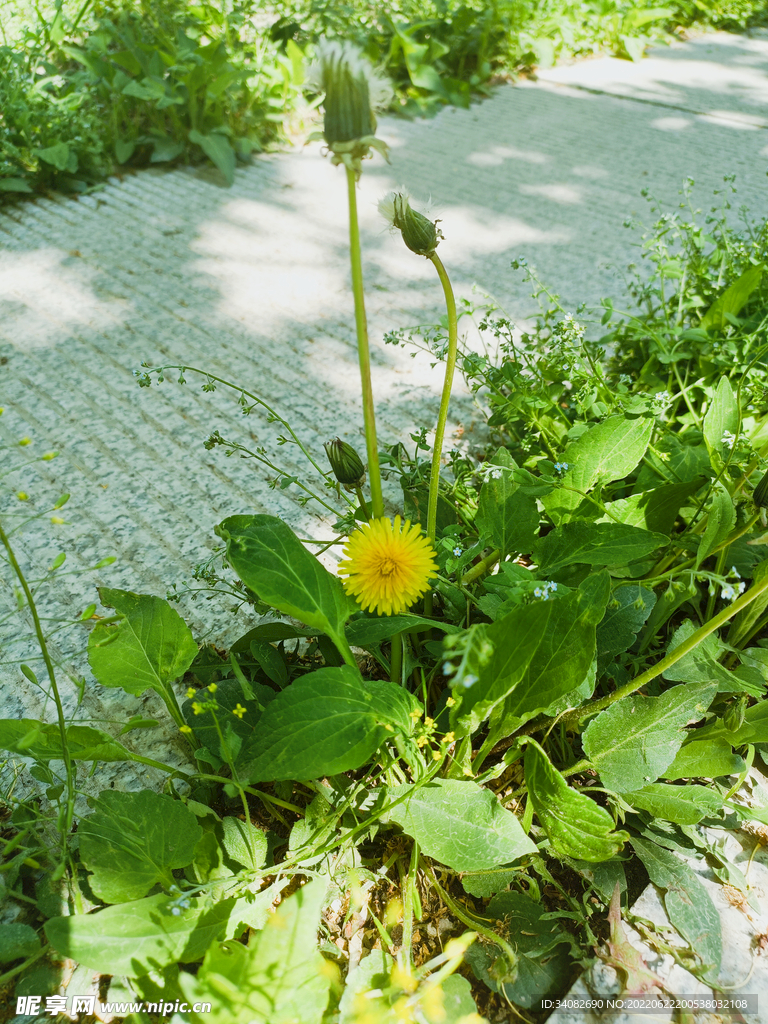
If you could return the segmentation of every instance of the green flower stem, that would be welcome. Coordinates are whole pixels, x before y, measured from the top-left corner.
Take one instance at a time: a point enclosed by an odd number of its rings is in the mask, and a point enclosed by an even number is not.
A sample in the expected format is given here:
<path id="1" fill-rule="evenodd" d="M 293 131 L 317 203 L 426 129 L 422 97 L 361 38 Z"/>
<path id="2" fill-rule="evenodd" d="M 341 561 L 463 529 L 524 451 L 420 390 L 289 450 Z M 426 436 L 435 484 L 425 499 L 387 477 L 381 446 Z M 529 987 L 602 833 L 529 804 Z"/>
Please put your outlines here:
<path id="1" fill-rule="evenodd" d="M 390 663 L 390 678 L 393 683 L 400 684 L 401 679 L 403 656 L 403 632 L 398 632 L 392 637 Z"/>
<path id="2" fill-rule="evenodd" d="M 66 720 L 52 661 L 33 595 L 25 576 L 18 562 L 7 535 L 0 522 L 0 542 L 5 549 L 8 560 L 23 590 L 33 620 L 35 633 L 48 675 L 57 713 L 57 719 L 62 749 L 62 756 L 66 777 L 66 813 L 60 829 L 60 838 L 63 858 L 67 856 L 67 836 L 71 827 L 74 814 L 75 790 L 74 770 L 68 744 Z"/>
<path id="3" fill-rule="evenodd" d="M 457 314 L 454 294 L 448 275 L 439 257 L 434 252 L 428 257 L 434 265 L 443 288 L 448 320 L 448 348 L 444 382 L 435 434 L 430 480 L 427 521 L 427 535 L 434 545 L 436 534 L 436 524 L 440 469 L 445 430 L 457 356 Z"/>
<path id="4" fill-rule="evenodd" d="M 346 167 L 348 189 L 350 254 L 359 360 L 361 379 L 366 446 L 373 518 L 383 518 L 384 510 L 375 423 L 375 415 L 371 377 L 369 342 L 364 300 L 363 280 L 356 195 L 356 174 L 350 167 Z"/>
<path id="5" fill-rule="evenodd" d="M 50 948 L 50 944 L 45 944 L 33 954 L 19 965 L 0 975 L 0 986 L 5 987 L 9 981 L 25 970 L 29 966 L 37 960 L 49 952 Z"/>
<path id="6" fill-rule="evenodd" d="M 410 864 L 407 873 L 402 871 L 402 864 L 399 860 L 401 883 L 401 891 L 403 895 L 403 926 L 400 953 L 400 967 L 408 973 L 412 973 L 413 967 L 413 922 L 418 896 L 416 888 L 419 859 L 419 848 L 418 843 L 414 841 L 411 853 Z"/>
<path id="7" fill-rule="evenodd" d="M 600 711 L 644 686 L 659 676 L 701 643 L 705 639 L 758 597 L 768 588 L 768 577 L 757 584 L 695 632 L 658 663 L 605 697 L 590 702 L 564 715 L 561 721 L 566 725 L 576 724 L 584 718 Z"/>
<path id="8" fill-rule="evenodd" d="M 490 569 L 501 557 L 502 553 L 500 549 L 494 549 L 478 563 L 468 570 L 461 580 L 461 585 L 465 586 L 472 582 Z"/>
<path id="9" fill-rule="evenodd" d="M 370 521 L 371 518 L 367 503 L 366 502 L 360 486 L 355 488 L 360 507 L 366 519 Z"/>

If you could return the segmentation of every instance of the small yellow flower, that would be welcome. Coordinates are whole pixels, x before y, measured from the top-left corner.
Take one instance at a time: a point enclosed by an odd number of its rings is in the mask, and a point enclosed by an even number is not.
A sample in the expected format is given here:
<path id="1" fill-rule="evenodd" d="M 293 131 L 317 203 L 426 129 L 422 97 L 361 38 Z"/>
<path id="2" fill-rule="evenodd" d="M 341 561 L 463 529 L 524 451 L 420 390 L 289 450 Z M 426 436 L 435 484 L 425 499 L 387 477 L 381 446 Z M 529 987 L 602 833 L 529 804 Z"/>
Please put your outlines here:
<path id="1" fill-rule="evenodd" d="M 28 437 L 23 437 L 23 438 L 19 440 L 18 444 L 23 447 L 26 446 L 30 445 L 32 443 L 30 438 Z"/>
<path id="2" fill-rule="evenodd" d="M 246 708 L 244 708 L 239 702 L 233 710 L 232 713 L 241 719 L 246 712 Z"/>
<path id="3" fill-rule="evenodd" d="M 455 706 L 456 702 L 456 701 L 453 697 L 449 697 L 446 701 L 446 705 L 447 707 L 451 707 Z"/>
<path id="4" fill-rule="evenodd" d="M 343 551 L 346 559 L 339 564 L 339 572 L 346 577 L 343 582 L 346 592 L 355 598 L 364 609 L 386 615 L 396 615 L 406 610 L 429 589 L 429 580 L 436 575 L 437 565 L 432 545 L 419 526 L 408 521 L 401 528 L 401 516 L 396 516 L 394 522 L 387 518 L 373 520 L 354 532 L 350 537 Z"/>
<path id="5" fill-rule="evenodd" d="M 454 732 L 449 732 L 444 735 L 444 741 L 448 743 L 453 743 L 455 740 L 455 736 Z"/>
<path id="6" fill-rule="evenodd" d="M 421 748 L 425 746 L 428 742 L 426 736 L 419 736 L 416 741 L 418 747 Z"/>
<path id="7" fill-rule="evenodd" d="M 25 501 L 29 499 L 28 492 L 20 491 L 16 493 L 17 499 L 21 501 Z"/>
<path id="8" fill-rule="evenodd" d="M 196 696 L 196 692 L 195 688 L 191 687 L 189 687 L 186 692 L 186 696 L 189 700 L 190 699 L 194 698 Z"/>
<path id="9" fill-rule="evenodd" d="M 198 715 L 202 713 L 204 709 L 201 704 L 197 702 L 193 702 L 191 706 L 194 714 Z"/>
<path id="10" fill-rule="evenodd" d="M 216 692 L 217 688 L 217 684 L 213 683 L 211 683 L 207 688 L 208 692 L 212 693 L 212 694 Z"/>
<path id="11" fill-rule="evenodd" d="M 439 751 L 435 750 L 432 754 L 432 757 L 434 761 L 440 761 L 442 756 Z"/>
<path id="12" fill-rule="evenodd" d="M 415 721 L 419 719 L 421 716 L 422 712 L 418 710 L 415 710 L 409 713 L 409 717 Z"/>
<path id="13" fill-rule="evenodd" d="M 59 525 L 59 524 L 63 524 L 65 521 L 63 518 L 55 516 L 56 517 L 51 517 L 51 523 Z"/>
<path id="14" fill-rule="evenodd" d="M 191 734 L 192 730 L 190 726 L 185 724 L 185 725 L 179 727 L 179 731 L 184 734 Z"/>

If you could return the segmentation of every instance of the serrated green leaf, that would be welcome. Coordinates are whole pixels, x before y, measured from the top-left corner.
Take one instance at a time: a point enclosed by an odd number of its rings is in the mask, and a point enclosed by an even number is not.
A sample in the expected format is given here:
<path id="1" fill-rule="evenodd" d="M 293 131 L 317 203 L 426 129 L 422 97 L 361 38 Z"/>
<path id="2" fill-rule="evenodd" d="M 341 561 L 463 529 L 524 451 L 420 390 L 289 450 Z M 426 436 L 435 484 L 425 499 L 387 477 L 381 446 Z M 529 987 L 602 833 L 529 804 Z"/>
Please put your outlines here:
<path id="1" fill-rule="evenodd" d="M 619 523 L 593 523 L 574 521 L 562 525 L 553 530 L 536 544 L 534 551 L 540 575 L 553 576 L 569 565 L 580 564 L 623 567 L 644 557 L 667 543 L 667 536 Z"/>
<path id="2" fill-rule="evenodd" d="M 604 616 L 596 629 L 596 639 L 598 658 L 607 659 L 628 650 L 635 641 L 636 635 L 650 614 L 656 602 L 656 594 L 639 584 L 633 583 L 618 587 L 613 591 Z"/>
<path id="3" fill-rule="evenodd" d="M 192 899 L 190 908 L 175 915 L 170 912 L 168 895 L 162 893 L 142 899 L 109 907 L 94 913 L 51 918 L 43 927 L 49 942 L 58 953 L 103 974 L 134 977 L 139 977 L 168 964 L 193 962 L 200 959 L 208 948 L 223 935 L 235 901 L 230 899 L 210 907 L 202 900 Z"/>
<path id="4" fill-rule="evenodd" d="M 406 785 L 390 787 L 389 795 L 393 800 L 409 794 L 406 799 L 392 808 L 387 815 L 388 819 L 398 824 L 417 841 L 424 853 L 457 871 L 477 871 L 509 863 L 537 850 L 535 844 L 525 835 L 516 816 L 501 805 L 493 793 L 468 780 L 435 779 L 425 785 Z"/>
<path id="5" fill-rule="evenodd" d="M 715 547 L 728 537 L 736 521 L 736 512 L 732 497 L 722 485 L 717 485 L 712 498 L 712 503 L 706 517 L 705 530 L 698 547 L 695 565 L 697 569 Z"/>
<path id="6" fill-rule="evenodd" d="M 229 942 L 211 947 L 196 975 L 180 974 L 179 982 L 189 1004 L 211 1003 L 211 1012 L 190 1012 L 190 1020 L 198 1024 L 321 1024 L 328 1000 L 330 978 L 317 947 L 317 935 L 326 884 L 318 880 L 308 884 L 283 901 L 262 930 L 254 933 L 247 947 L 238 942 Z"/>
<path id="7" fill-rule="evenodd" d="M 34 758 L 40 761 L 63 760 L 63 753 L 60 730 L 58 724 L 44 723 L 30 719 L 15 720 L 0 720 L 0 749 Z M 133 754 L 105 732 L 91 727 L 70 725 L 66 731 L 70 757 L 74 760 L 113 762 L 133 760 Z M 33 742 L 28 742 L 29 736 L 34 736 Z"/>
<path id="8" fill-rule="evenodd" d="M 736 434 L 739 426 L 739 411 L 733 389 L 727 376 L 723 375 L 720 379 L 704 419 L 703 426 L 703 432 L 706 444 L 710 453 L 714 452 L 721 455 L 723 446 L 723 437 L 726 431 L 732 434 Z"/>
<path id="9" fill-rule="evenodd" d="M 527 745 L 525 759 L 525 779 L 534 809 L 556 853 L 592 862 L 608 860 L 618 852 L 629 838 L 628 832 L 614 830 L 614 823 L 610 814 L 589 797 L 570 788 L 539 745 L 530 740 Z"/>
<path id="10" fill-rule="evenodd" d="M 264 711 L 253 734 L 243 745 L 238 760 L 239 775 L 253 782 L 293 779 L 313 779 L 357 768 L 368 760 L 392 730 L 410 732 L 412 724 L 409 714 L 417 706 L 408 692 L 390 682 L 363 680 L 358 671 L 348 666 L 321 669 L 299 678 L 277 695 Z"/>
<path id="11" fill-rule="evenodd" d="M 585 753 L 599 773 L 604 787 L 620 793 L 638 790 L 657 779 L 672 762 L 685 737 L 684 726 L 702 718 L 717 691 L 716 684 L 701 682 L 670 689 L 657 698 L 633 694 L 623 698 L 604 710 L 589 724 L 582 738 Z"/>
<path id="12" fill-rule="evenodd" d="M 562 476 L 562 483 L 583 492 L 589 492 L 594 486 L 624 478 L 637 466 L 645 453 L 653 431 L 655 422 L 652 417 L 628 418 L 617 414 L 592 427 L 577 440 L 566 448 L 563 459 L 570 467 Z M 581 495 L 563 487 L 555 490 L 541 499 L 546 510 L 557 524 L 583 501 Z"/>
<path id="13" fill-rule="evenodd" d="M 750 267 L 717 298 L 702 319 L 700 328 L 720 330 L 725 326 L 727 314 L 738 315 L 752 294 L 759 286 L 764 268 L 762 264 Z"/>
<path id="14" fill-rule="evenodd" d="M 693 951 L 702 961 L 706 969 L 703 976 L 718 979 L 722 953 L 722 936 L 720 916 L 707 891 L 692 869 L 672 853 L 645 839 L 633 838 L 632 844 L 637 854 L 643 862 L 653 883 L 666 890 L 664 897 L 664 905 L 671 922 Z"/>
<path id="15" fill-rule="evenodd" d="M 136 696 L 151 688 L 166 697 L 170 683 L 183 675 L 189 668 L 198 652 L 198 648 L 187 625 L 176 611 L 164 599 L 110 588 L 99 588 L 100 599 L 105 606 L 114 608 L 121 617 L 117 623 L 98 623 L 89 636 L 88 647 L 89 664 L 98 682 L 105 687 L 119 687 Z"/>
<path id="16" fill-rule="evenodd" d="M 344 591 L 340 580 L 325 569 L 319 561 L 307 551 L 289 527 L 278 518 L 266 515 L 232 516 L 215 527 L 215 531 L 227 544 L 227 559 L 242 581 L 265 603 L 329 635 L 344 655 L 349 649 L 344 633 L 344 624 L 358 606 Z"/>
<path id="17" fill-rule="evenodd" d="M 722 776 L 737 775 L 744 769 L 745 765 L 743 758 L 733 752 L 731 743 L 724 737 L 708 739 L 696 739 L 698 729 L 691 739 L 686 740 L 678 751 L 674 760 L 660 776 L 669 781 L 698 778 L 717 778 Z"/>
<path id="18" fill-rule="evenodd" d="M 509 732 L 551 705 L 562 696 L 573 691 L 583 683 L 595 656 L 595 626 L 603 616 L 610 590 L 610 582 L 607 572 L 589 576 L 579 589 L 562 598 L 538 602 L 517 608 L 492 624 L 473 627 L 488 648 L 487 656 L 477 661 L 477 679 L 470 684 L 466 675 L 453 685 L 453 696 L 460 699 L 451 711 L 451 728 L 459 734 L 475 731 L 488 715 L 503 703 Z"/>
<path id="19" fill-rule="evenodd" d="M 157 883 L 167 887 L 174 883 L 172 870 L 184 867 L 193 860 L 196 845 L 203 833 L 193 812 L 172 797 L 147 790 L 126 793 L 104 790 L 96 801 L 93 813 L 81 819 L 78 831 L 81 859 L 91 873 L 90 884 L 94 892 L 107 903 L 119 903 L 144 897 Z"/>
<path id="20" fill-rule="evenodd" d="M 511 552 L 528 553 L 533 549 L 540 517 L 535 498 L 524 491 L 511 472 L 516 465 L 507 451 L 501 447 L 490 461 L 490 465 L 499 467 L 500 476 L 488 478 L 481 488 L 475 525 L 482 535 L 489 538 L 494 548 L 498 548 L 505 555 Z"/>
<path id="21" fill-rule="evenodd" d="M 722 797 L 715 791 L 699 786 L 678 786 L 660 783 L 653 783 L 635 792 L 624 794 L 625 801 L 637 809 L 645 810 L 655 818 L 685 825 L 697 824 L 703 817 L 716 814 L 723 806 Z"/>

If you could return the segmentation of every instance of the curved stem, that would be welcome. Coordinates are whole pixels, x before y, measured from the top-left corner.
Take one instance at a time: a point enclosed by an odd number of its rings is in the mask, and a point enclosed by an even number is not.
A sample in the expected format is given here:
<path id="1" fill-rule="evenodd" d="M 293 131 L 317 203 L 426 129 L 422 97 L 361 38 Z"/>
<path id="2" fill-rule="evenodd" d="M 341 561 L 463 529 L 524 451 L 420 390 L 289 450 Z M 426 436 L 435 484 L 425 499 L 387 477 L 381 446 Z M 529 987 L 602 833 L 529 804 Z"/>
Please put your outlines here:
<path id="1" fill-rule="evenodd" d="M 609 706 L 618 700 L 636 691 L 663 673 L 692 650 L 707 637 L 753 601 L 768 588 L 768 576 L 753 587 L 685 640 L 663 659 L 643 673 L 625 684 L 609 695 L 586 704 L 564 715 L 561 720 L 565 726 L 575 724 L 584 718 Z"/>
<path id="2" fill-rule="evenodd" d="M 355 318 L 362 391 L 364 425 L 373 518 L 383 518 L 384 511 L 375 422 L 375 414 L 371 378 L 369 345 L 365 306 L 356 195 L 356 177 L 354 171 L 347 166 L 346 170 L 348 186 L 350 253 L 352 282 L 355 310 Z"/>
<path id="3" fill-rule="evenodd" d="M 433 544 L 436 536 L 436 522 L 440 467 L 445 430 L 457 356 L 457 317 L 455 299 L 452 287 L 446 271 L 438 255 L 434 252 L 428 257 L 434 265 L 443 288 L 448 319 L 448 349 L 444 382 L 436 428 L 431 469 L 426 533 Z"/>

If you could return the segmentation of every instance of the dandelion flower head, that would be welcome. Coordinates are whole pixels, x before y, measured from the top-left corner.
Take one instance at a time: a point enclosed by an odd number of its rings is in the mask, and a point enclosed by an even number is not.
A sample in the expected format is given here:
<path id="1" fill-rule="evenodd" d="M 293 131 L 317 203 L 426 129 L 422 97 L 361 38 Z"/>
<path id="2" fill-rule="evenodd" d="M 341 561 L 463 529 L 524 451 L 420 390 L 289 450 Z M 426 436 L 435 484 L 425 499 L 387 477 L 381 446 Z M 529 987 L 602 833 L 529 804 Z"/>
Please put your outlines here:
<path id="1" fill-rule="evenodd" d="M 408 608 L 429 589 L 429 580 L 435 576 L 437 568 L 434 551 L 430 542 L 418 526 L 407 521 L 401 527 L 401 516 L 396 516 L 394 522 L 387 518 L 373 520 L 354 532 L 350 537 L 343 551 L 345 558 L 338 566 L 346 592 L 355 598 L 364 609 L 386 615 L 399 614 Z"/>

